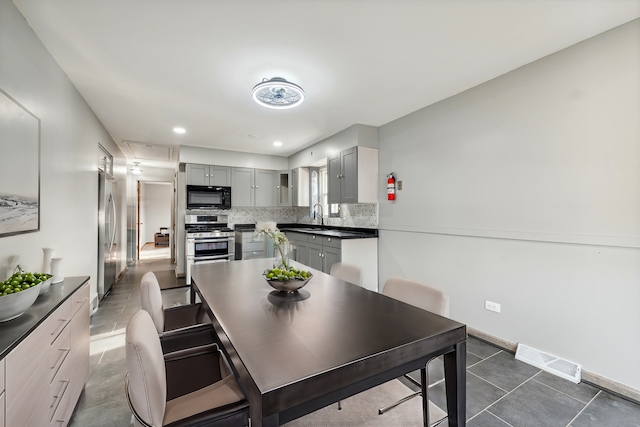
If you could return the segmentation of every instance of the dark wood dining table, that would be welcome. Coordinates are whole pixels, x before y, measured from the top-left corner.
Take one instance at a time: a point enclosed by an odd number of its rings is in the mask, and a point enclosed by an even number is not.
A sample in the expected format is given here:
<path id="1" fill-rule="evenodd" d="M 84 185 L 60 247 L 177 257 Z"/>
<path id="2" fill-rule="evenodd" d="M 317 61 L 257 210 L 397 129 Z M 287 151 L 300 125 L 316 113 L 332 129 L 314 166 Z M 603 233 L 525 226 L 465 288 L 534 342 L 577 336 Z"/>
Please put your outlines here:
<path id="1" fill-rule="evenodd" d="M 314 275 L 307 285 L 294 294 L 282 294 L 270 287 L 261 274 L 272 265 L 273 259 L 248 260 L 195 265 L 192 276 L 194 289 L 208 310 L 219 339 L 219 343 L 249 401 L 252 427 L 277 426 L 405 374 L 422 368 L 434 357 L 444 355 L 447 407 L 449 426 L 466 426 L 466 326 L 453 320 L 425 311 L 383 295 L 340 280 L 324 273 L 293 262 L 294 267 L 310 271 Z"/>

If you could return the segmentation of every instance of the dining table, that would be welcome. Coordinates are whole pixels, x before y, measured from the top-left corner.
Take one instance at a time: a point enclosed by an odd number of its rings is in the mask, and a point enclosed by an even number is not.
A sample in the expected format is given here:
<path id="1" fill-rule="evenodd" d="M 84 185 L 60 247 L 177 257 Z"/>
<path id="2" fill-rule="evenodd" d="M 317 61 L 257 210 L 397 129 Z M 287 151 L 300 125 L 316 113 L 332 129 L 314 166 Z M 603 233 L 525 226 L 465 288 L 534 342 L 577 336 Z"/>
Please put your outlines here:
<path id="1" fill-rule="evenodd" d="M 306 285 L 296 292 L 279 292 L 269 285 L 263 274 L 274 266 L 271 258 L 227 262 L 195 264 L 192 275 L 192 286 L 208 313 L 217 334 L 218 343 L 249 402 L 251 427 L 278 426 L 353 395 L 422 368 L 433 358 L 443 356 L 444 361 L 448 422 L 451 427 L 466 426 L 466 325 L 344 281 L 296 262 L 290 262 L 294 268 L 310 272 L 312 276 Z M 423 396 L 423 413 L 428 410 Z M 427 421 L 422 413 L 424 426 Z"/>

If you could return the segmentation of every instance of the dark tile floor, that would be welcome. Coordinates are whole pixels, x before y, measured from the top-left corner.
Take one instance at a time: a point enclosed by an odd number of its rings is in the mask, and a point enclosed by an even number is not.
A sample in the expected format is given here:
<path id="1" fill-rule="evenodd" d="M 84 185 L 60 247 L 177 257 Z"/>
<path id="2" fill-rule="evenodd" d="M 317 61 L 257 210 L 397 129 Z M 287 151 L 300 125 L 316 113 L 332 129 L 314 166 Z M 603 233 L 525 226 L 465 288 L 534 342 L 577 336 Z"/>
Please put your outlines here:
<path id="1" fill-rule="evenodd" d="M 467 346 L 467 427 L 640 427 L 640 406 L 584 383 L 577 385 L 516 360 L 512 354 L 470 336 Z M 131 416 L 124 393 L 124 377 L 126 370 L 124 347 L 124 333 L 129 317 L 140 308 L 139 283 L 144 272 L 174 270 L 168 259 L 158 260 L 151 259 L 130 267 L 118 285 L 101 301 L 99 309 L 91 318 L 91 376 L 69 425 L 73 427 L 130 426 Z M 163 290 L 164 305 L 168 306 L 187 302 L 188 294 L 185 288 Z M 441 407 L 445 407 L 444 384 L 440 383 L 431 389 L 429 395 L 432 401 Z M 430 380 L 434 382 L 443 376 L 442 362 L 436 358 L 429 366 Z"/>

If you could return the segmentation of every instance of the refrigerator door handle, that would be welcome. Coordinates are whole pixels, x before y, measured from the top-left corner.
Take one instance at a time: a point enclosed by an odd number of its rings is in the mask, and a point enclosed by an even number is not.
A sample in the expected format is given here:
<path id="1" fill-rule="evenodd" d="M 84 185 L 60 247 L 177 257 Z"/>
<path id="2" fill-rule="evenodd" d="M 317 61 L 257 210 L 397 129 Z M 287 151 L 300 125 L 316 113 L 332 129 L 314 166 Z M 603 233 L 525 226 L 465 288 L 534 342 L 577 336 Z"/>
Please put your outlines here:
<path id="1" fill-rule="evenodd" d="M 115 241 L 116 233 L 116 210 L 115 201 L 113 197 L 113 193 L 112 192 L 109 196 L 109 202 L 111 206 L 112 214 L 109 223 L 112 230 L 111 231 L 110 229 L 111 233 L 109 244 L 109 253 L 113 252 L 112 251 L 113 245 Z"/>

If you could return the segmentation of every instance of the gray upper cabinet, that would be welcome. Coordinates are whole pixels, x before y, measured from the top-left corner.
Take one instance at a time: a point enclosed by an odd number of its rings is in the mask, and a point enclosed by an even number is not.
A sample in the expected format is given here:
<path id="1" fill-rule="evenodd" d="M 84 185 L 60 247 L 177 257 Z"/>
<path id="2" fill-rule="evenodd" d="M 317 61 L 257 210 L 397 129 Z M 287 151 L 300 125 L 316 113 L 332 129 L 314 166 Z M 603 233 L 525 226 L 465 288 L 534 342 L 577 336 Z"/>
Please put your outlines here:
<path id="1" fill-rule="evenodd" d="M 366 147 L 354 147 L 329 156 L 327 163 L 328 185 L 328 200 L 329 204 L 340 203 L 377 203 L 378 167 L 378 150 Z"/>
<path id="2" fill-rule="evenodd" d="M 227 186 L 231 186 L 231 171 L 229 167 L 212 165 L 192 164 L 187 164 L 186 167 L 187 185 Z"/>
<path id="3" fill-rule="evenodd" d="M 276 171 L 247 168 L 232 168 L 232 205 L 249 207 L 254 206 L 276 206 Z"/>

